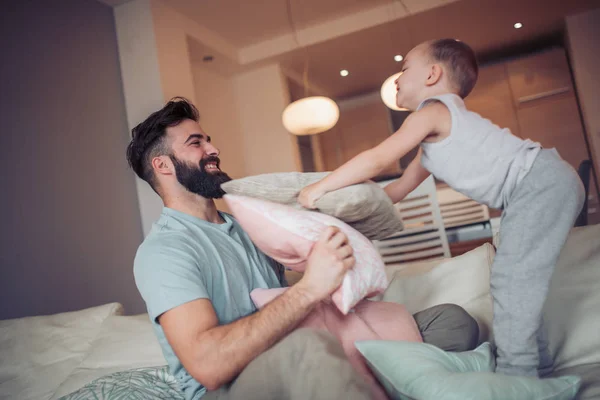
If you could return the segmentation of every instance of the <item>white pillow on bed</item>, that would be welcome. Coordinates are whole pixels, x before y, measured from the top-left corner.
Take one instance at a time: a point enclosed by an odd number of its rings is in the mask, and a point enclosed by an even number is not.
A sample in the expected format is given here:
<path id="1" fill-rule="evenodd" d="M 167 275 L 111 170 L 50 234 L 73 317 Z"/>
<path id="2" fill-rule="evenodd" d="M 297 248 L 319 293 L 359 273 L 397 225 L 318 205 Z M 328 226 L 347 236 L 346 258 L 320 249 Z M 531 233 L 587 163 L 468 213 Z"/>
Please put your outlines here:
<path id="1" fill-rule="evenodd" d="M 0 364 L 0 398 L 27 400 L 48 400 L 59 386 L 86 355 L 104 320 L 109 316 L 123 313 L 123 306 L 117 302 L 103 305 L 72 312 L 41 316 L 29 317 L 0 321 L 0 350 L 2 357 Z"/>
<path id="2" fill-rule="evenodd" d="M 490 274 L 495 252 L 494 246 L 486 243 L 474 249 L 453 258 L 416 263 L 410 263 L 396 267 L 387 267 L 388 277 L 392 279 L 385 293 L 381 296 L 381 300 L 399 303 L 404 305 L 411 314 L 439 304 L 450 303 L 460 305 L 475 318 L 478 323 L 480 332 L 479 343 L 488 341 L 493 343 L 492 326 L 493 313 L 490 289 Z"/>
<path id="3" fill-rule="evenodd" d="M 150 367 L 166 365 L 159 343 L 153 331 L 152 325 L 147 314 L 141 314 L 133 316 L 111 316 L 104 321 L 86 356 L 54 393 L 53 399 L 57 399 L 73 392 L 96 379 L 112 373 L 143 367 Z"/>

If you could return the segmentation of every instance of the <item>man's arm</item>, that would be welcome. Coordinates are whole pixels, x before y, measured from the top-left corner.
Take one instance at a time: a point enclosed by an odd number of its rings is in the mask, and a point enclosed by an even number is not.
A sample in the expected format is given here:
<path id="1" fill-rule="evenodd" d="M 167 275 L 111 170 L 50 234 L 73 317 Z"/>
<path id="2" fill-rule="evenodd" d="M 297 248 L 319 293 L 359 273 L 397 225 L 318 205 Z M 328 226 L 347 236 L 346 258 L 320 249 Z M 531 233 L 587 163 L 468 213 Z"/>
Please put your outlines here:
<path id="1" fill-rule="evenodd" d="M 209 300 L 201 299 L 184 304 L 166 312 L 158 318 L 167 339 L 180 361 L 189 373 L 209 390 L 214 390 L 231 380 L 240 373 L 247 364 L 279 340 L 305 318 L 318 302 L 324 299 L 340 285 L 346 271 L 354 265 L 354 258 L 346 237 L 336 228 L 330 227 L 322 235 L 311 252 L 303 278 L 297 283 L 256 313 L 229 324 L 218 326 L 217 316 Z"/>
<path id="2" fill-rule="evenodd" d="M 416 157 L 411 162 L 399 179 L 387 185 L 384 189 L 387 195 L 389 196 L 393 203 L 395 203 L 403 199 L 412 191 L 422 183 L 431 174 L 421 164 L 422 151 L 420 148 Z"/>

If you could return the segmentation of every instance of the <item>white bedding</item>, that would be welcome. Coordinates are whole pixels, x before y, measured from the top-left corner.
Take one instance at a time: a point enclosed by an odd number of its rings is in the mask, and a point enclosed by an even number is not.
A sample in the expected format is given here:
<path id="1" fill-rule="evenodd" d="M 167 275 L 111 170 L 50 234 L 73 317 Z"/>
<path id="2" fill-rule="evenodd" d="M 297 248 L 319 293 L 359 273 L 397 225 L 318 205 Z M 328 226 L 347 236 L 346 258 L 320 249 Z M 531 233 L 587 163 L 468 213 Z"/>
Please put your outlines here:
<path id="1" fill-rule="evenodd" d="M 164 359 L 147 315 L 123 316 L 123 306 L 117 302 L 73 312 L 0 321 L 0 399 L 39 400 L 57 399 L 76 390 L 95 379 L 113 372 L 142 367 L 164 365 Z"/>

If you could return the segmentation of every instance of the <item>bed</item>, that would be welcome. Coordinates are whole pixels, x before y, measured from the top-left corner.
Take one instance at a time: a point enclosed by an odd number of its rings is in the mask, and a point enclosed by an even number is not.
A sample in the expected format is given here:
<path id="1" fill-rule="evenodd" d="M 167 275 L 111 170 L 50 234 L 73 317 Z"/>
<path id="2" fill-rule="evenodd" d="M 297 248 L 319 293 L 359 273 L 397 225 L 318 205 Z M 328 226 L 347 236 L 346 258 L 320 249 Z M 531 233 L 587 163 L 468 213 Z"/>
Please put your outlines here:
<path id="1" fill-rule="evenodd" d="M 59 399 L 68 400 L 97 398 L 126 399 L 147 399 L 156 398 L 183 399 L 174 377 L 170 375 L 147 314 L 125 316 L 123 306 L 117 302 L 76 311 L 45 316 L 39 316 L 0 321 L 0 348 L 2 361 L 0 365 L 0 399 L 39 400 Z"/>
<path id="2" fill-rule="evenodd" d="M 118 399 L 182 399 L 174 377 L 170 375 L 147 314 L 128 316 L 120 303 L 110 303 L 73 312 L 0 321 L 0 399 L 37 400 Z M 551 349 L 555 357 L 555 376 L 575 374 L 582 377 L 582 385 L 577 400 L 600 399 L 600 320 L 598 312 L 600 299 L 600 225 L 574 228 L 561 254 L 549 292 L 544 315 L 549 331 Z M 391 267 L 387 271 L 392 282 L 380 300 L 402 303 L 411 314 L 437 304 L 454 303 L 463 306 L 477 321 L 480 327 L 480 343 L 491 339 L 492 304 L 489 289 L 489 273 L 494 257 L 493 246 L 485 244 L 462 255 L 444 260 L 435 260 Z M 291 284 L 299 279 L 297 275 L 287 277 Z"/>

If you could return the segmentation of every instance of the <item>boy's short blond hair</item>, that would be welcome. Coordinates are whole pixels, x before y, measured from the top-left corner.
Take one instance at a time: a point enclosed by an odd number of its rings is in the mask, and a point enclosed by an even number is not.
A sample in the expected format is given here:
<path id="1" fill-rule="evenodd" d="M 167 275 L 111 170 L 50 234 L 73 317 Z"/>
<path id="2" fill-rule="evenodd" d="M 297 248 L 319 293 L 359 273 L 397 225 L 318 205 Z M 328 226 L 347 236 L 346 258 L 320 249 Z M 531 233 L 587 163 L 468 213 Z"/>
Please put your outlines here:
<path id="1" fill-rule="evenodd" d="M 476 83 L 478 75 L 478 65 L 474 51 L 466 43 L 453 39 L 440 39 L 429 42 L 429 47 L 430 53 L 435 62 L 442 63 L 447 69 L 451 83 L 454 85 L 460 97 L 465 98 L 472 90 Z"/>

